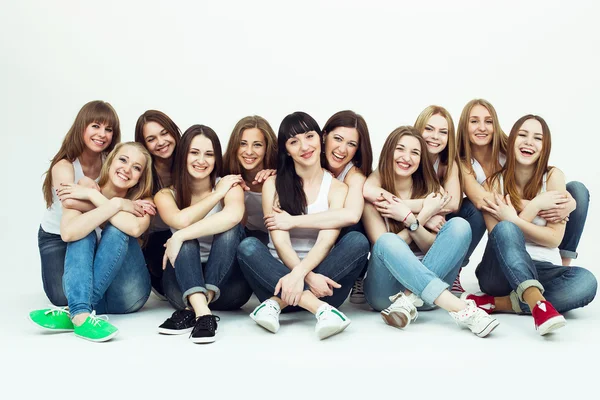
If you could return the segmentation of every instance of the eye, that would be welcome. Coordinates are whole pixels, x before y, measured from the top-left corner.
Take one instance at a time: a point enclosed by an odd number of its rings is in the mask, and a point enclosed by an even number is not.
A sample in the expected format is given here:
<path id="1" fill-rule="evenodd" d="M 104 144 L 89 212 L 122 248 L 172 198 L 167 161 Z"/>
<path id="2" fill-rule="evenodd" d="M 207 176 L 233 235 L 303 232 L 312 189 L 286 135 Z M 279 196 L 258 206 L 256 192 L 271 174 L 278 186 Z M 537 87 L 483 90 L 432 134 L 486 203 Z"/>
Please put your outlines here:
<path id="1" fill-rule="evenodd" d="M 314 137 L 314 134 L 308 134 L 307 133 L 306 138 L 310 139 L 310 138 Z"/>
<path id="2" fill-rule="evenodd" d="M 148 143 L 150 143 L 154 141 L 154 137 L 150 137 L 152 138 L 147 138 L 146 141 Z"/>
<path id="3" fill-rule="evenodd" d="M 134 168 L 136 171 L 141 172 L 142 170 L 142 168 L 141 167 L 136 165 Z"/>
<path id="4" fill-rule="evenodd" d="M 434 130 L 430 127 L 428 126 L 427 126 L 425 127 L 425 131 L 429 131 L 430 132 Z"/>
<path id="5" fill-rule="evenodd" d="M 340 137 L 336 137 L 338 136 L 334 137 L 334 138 L 337 142 L 341 142 L 342 140 L 342 138 Z"/>
<path id="6" fill-rule="evenodd" d="M 262 147 L 263 146 L 262 143 L 255 143 L 254 146 L 257 147 Z"/>
<path id="7" fill-rule="evenodd" d="M 298 141 L 295 139 L 293 140 L 292 140 L 288 143 L 291 145 L 295 145 Z"/>
<path id="8" fill-rule="evenodd" d="M 107 128 L 104 130 L 111 133 L 113 132 L 113 128 L 109 128 L 111 127 Z"/>
<path id="9" fill-rule="evenodd" d="M 99 125 L 97 124 L 92 124 L 92 127 L 96 129 L 100 128 L 99 127 Z"/>
<path id="10" fill-rule="evenodd" d="M 352 142 L 348 144 L 350 145 L 349 146 L 353 147 L 357 147 L 357 144 L 353 142 Z"/>
<path id="11" fill-rule="evenodd" d="M 212 157 L 215 155 L 212 153 L 207 153 L 209 152 L 205 153 L 205 156 L 208 157 Z"/>
<path id="12" fill-rule="evenodd" d="M 488 125 L 492 125 L 493 123 L 493 121 L 491 120 L 487 120 L 484 122 Z"/>
<path id="13" fill-rule="evenodd" d="M 470 122 L 472 124 L 476 124 L 478 121 L 475 119 L 471 119 Z"/>
<path id="14" fill-rule="evenodd" d="M 123 162 L 121 163 L 126 163 L 127 161 L 125 157 L 119 157 L 119 161 Z"/>
<path id="15" fill-rule="evenodd" d="M 447 135 L 448 133 L 448 131 L 442 130 L 441 129 L 440 134 L 442 134 Z"/>
<path id="16" fill-rule="evenodd" d="M 540 141 L 544 140 L 543 139 L 542 137 L 538 136 L 537 136 L 533 139 Z"/>
<path id="17" fill-rule="evenodd" d="M 520 137 L 524 137 L 527 136 L 523 133 L 518 133 L 518 136 Z"/>
<path id="18" fill-rule="evenodd" d="M 196 150 L 192 150 L 191 149 L 190 154 L 194 155 L 198 155 L 200 153 Z"/>

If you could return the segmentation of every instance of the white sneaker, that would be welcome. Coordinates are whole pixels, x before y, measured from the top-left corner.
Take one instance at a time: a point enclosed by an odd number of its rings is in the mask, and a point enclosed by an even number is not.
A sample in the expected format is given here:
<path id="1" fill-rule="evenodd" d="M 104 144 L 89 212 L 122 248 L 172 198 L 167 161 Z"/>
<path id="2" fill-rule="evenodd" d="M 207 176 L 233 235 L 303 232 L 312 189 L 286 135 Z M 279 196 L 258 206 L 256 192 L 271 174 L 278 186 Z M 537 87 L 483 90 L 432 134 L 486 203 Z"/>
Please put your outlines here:
<path id="1" fill-rule="evenodd" d="M 254 309 L 250 316 L 257 324 L 269 331 L 276 334 L 280 327 L 279 318 L 281 310 L 279 305 L 275 300 L 267 299 L 262 303 Z"/>
<path id="2" fill-rule="evenodd" d="M 353 304 L 362 304 L 366 303 L 363 286 L 364 280 L 365 279 L 359 277 L 355 282 L 351 291 L 349 302 Z"/>
<path id="3" fill-rule="evenodd" d="M 317 311 L 316 315 L 317 323 L 315 327 L 315 331 L 317 335 L 321 340 L 329 337 L 341 332 L 348 327 L 351 322 L 351 320 L 341 312 L 328 304 L 323 304 Z"/>
<path id="4" fill-rule="evenodd" d="M 459 327 L 467 327 L 478 337 L 485 337 L 495 329 L 500 324 L 497 320 L 483 310 L 477 307 L 476 303 L 472 300 L 466 300 L 467 306 L 465 309 L 457 312 L 449 312 Z"/>
<path id="5" fill-rule="evenodd" d="M 381 311 L 381 315 L 386 324 L 399 328 L 403 328 L 407 326 L 418 318 L 418 312 L 415 306 L 414 301 L 420 300 L 420 298 L 414 294 L 407 296 L 401 292 L 389 298 L 392 303 L 389 307 Z M 420 304 L 423 304 L 422 299 Z"/>

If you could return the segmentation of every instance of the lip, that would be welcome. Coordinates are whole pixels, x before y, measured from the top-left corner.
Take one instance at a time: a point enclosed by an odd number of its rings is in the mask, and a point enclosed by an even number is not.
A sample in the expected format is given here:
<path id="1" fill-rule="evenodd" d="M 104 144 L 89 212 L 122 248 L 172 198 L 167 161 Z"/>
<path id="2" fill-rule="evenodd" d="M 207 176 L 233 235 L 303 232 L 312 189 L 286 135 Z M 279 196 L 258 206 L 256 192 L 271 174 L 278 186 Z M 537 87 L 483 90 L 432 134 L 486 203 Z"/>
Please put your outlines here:
<path id="1" fill-rule="evenodd" d="M 252 164 L 256 162 L 257 158 L 247 157 L 242 156 L 241 158 L 243 159 L 244 163 L 251 165 Z"/>
<path id="2" fill-rule="evenodd" d="M 168 144 L 160 148 L 157 148 L 156 150 L 157 152 L 162 154 L 167 153 L 169 148 L 170 148 L 170 144 Z"/>
<path id="3" fill-rule="evenodd" d="M 331 152 L 332 158 L 334 160 L 338 162 L 343 162 L 345 160 L 346 156 L 339 156 L 341 155 L 334 153 L 336 152 Z"/>
<path id="4" fill-rule="evenodd" d="M 406 170 L 405 171 L 410 169 L 412 165 L 408 163 L 401 161 L 396 161 L 396 165 L 402 170 Z"/>
<path id="5" fill-rule="evenodd" d="M 301 158 L 306 159 L 310 159 L 314 153 L 314 151 L 315 150 L 311 151 L 301 154 Z"/>
<path id="6" fill-rule="evenodd" d="M 130 177 L 126 174 L 123 172 L 119 170 L 117 170 L 115 174 L 120 180 L 126 182 L 130 180 Z"/>
<path id="7" fill-rule="evenodd" d="M 521 147 L 523 148 L 519 148 L 519 150 L 520 154 L 524 157 L 531 157 L 536 153 L 535 150 L 529 148 Z M 532 153 L 530 153 L 526 152 L 528 151 Z"/>
<path id="8" fill-rule="evenodd" d="M 441 145 L 441 143 L 434 142 L 430 141 L 426 141 L 426 144 L 431 147 L 436 148 L 440 147 Z"/>
<path id="9" fill-rule="evenodd" d="M 91 139 L 93 143 L 100 147 L 104 147 L 104 146 L 106 143 L 106 141 L 104 141 L 96 139 Z"/>
<path id="10" fill-rule="evenodd" d="M 203 166 L 193 165 L 192 164 L 192 168 L 196 171 L 200 172 L 204 172 L 208 167 L 207 166 L 201 167 Z"/>

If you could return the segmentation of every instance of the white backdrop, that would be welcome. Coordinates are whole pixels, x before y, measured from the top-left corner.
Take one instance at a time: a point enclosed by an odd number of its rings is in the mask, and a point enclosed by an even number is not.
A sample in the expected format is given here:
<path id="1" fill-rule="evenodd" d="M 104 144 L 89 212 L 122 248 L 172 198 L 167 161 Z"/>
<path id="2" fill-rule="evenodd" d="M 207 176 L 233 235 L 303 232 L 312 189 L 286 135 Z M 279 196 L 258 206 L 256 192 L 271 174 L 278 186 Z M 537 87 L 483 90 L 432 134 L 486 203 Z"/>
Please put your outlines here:
<path id="1" fill-rule="evenodd" d="M 592 1 L 536 1 L 520 2 L 440 1 L 414 2 L 355 1 L 295 2 L 269 1 L 236 2 L 86 1 L 0 1 L 0 104 L 3 150 L 0 163 L 4 188 L 0 207 L 3 228 L 0 233 L 3 261 L 0 294 L 4 303 L 18 295 L 42 292 L 36 234 L 44 207 L 41 189 L 42 176 L 81 105 L 96 98 L 111 102 L 120 116 L 123 140 L 132 140 L 136 118 L 149 108 L 165 111 L 183 130 L 195 123 L 207 124 L 219 134 L 223 147 L 237 119 L 255 113 L 268 119 L 276 131 L 283 116 L 298 109 L 308 112 L 322 125 L 333 112 L 349 108 L 365 116 L 371 132 L 374 151 L 378 154 L 385 138 L 396 126 L 413 123 L 420 111 L 430 104 L 442 105 L 451 112 L 457 124 L 463 105 L 474 97 L 486 98 L 496 107 L 502 127 L 507 133 L 516 119 L 529 112 L 544 116 L 553 134 L 552 164 L 560 167 L 570 180 L 582 180 L 593 194 L 584 238 L 580 245 L 580 263 L 600 275 L 598 246 L 600 215 L 593 198 L 600 188 L 598 161 L 598 94 L 600 90 L 600 31 L 598 27 L 599 3 Z"/>

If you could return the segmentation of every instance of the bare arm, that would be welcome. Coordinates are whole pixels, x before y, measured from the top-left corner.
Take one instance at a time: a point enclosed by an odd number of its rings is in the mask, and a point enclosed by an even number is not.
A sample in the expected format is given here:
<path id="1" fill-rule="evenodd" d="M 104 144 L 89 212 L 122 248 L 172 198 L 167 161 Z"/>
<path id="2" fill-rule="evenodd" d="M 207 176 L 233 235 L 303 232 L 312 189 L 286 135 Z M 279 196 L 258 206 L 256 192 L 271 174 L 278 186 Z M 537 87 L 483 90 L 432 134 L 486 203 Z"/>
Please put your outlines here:
<path id="1" fill-rule="evenodd" d="M 459 174 L 459 165 L 456 163 L 454 163 L 451 170 L 448 172 L 448 176 L 446 181 L 444 185 L 444 189 L 449 196 L 451 196 L 449 201 L 445 208 L 450 212 L 454 212 L 458 211 L 462 197 L 462 190 L 460 185 Z"/>
<path id="2" fill-rule="evenodd" d="M 100 207 L 98 207 L 85 213 L 75 210 L 65 209 L 63 212 L 60 229 L 62 241 L 71 242 L 79 240 L 83 238 L 121 210 L 121 198 L 113 198 Z"/>
<path id="3" fill-rule="evenodd" d="M 74 175 L 74 169 L 73 165 L 70 161 L 63 159 L 54 166 L 51 171 L 53 188 L 56 192 L 62 188 L 61 184 L 74 183 L 75 176 Z M 62 207 L 66 209 L 72 209 L 77 210 L 83 213 L 94 209 L 95 207 L 91 202 L 77 199 L 66 199 L 61 201 Z"/>
<path id="4" fill-rule="evenodd" d="M 373 203 L 378 201 L 382 194 L 386 194 L 393 197 L 393 194 L 381 188 L 381 184 L 379 174 L 377 170 L 368 177 L 364 184 L 363 191 L 363 196 L 368 202 Z M 423 203 L 423 199 L 402 199 L 405 205 L 409 207 L 412 212 L 417 213 L 421 211 Z"/>

